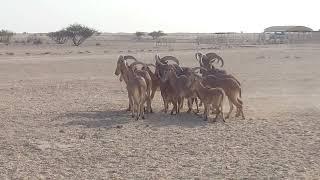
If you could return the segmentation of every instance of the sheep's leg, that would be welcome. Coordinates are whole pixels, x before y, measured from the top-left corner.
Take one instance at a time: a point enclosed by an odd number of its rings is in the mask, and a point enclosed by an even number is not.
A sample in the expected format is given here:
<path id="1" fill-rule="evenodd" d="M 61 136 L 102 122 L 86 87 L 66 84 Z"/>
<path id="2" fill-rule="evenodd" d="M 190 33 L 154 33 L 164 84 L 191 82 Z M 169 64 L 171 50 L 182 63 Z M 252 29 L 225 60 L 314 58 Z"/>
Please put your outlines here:
<path id="1" fill-rule="evenodd" d="M 233 110 L 233 103 L 230 98 L 228 98 L 229 102 L 230 109 L 226 117 L 227 120 L 230 116 Z"/>
<path id="2" fill-rule="evenodd" d="M 165 97 L 164 93 L 161 92 L 161 94 L 163 101 L 164 109 L 163 110 L 166 114 L 168 110 L 168 100 L 166 96 Z"/>
<path id="3" fill-rule="evenodd" d="M 168 103 L 167 99 L 164 105 L 164 112 L 167 113 L 169 108 L 169 101 Z"/>
<path id="4" fill-rule="evenodd" d="M 136 113 L 136 120 L 139 120 L 139 118 L 141 111 L 140 113 L 141 108 L 139 104 L 137 103 L 135 103 Z"/>
<path id="5" fill-rule="evenodd" d="M 221 110 L 220 110 L 223 122 L 225 122 L 225 120 L 223 110 L 223 104 L 221 104 L 220 107 Z"/>
<path id="6" fill-rule="evenodd" d="M 216 122 L 219 114 L 221 113 L 219 112 L 221 112 L 219 108 L 216 108 L 216 115 L 213 121 Z"/>
<path id="7" fill-rule="evenodd" d="M 208 105 L 206 104 L 204 104 L 204 120 L 207 121 L 208 119 Z"/>
<path id="8" fill-rule="evenodd" d="M 240 113 L 241 113 L 242 117 L 242 119 L 245 119 L 243 111 L 243 108 L 242 103 L 240 103 L 236 97 L 232 97 L 231 100 L 234 105 L 238 108 Z"/>
<path id="9" fill-rule="evenodd" d="M 181 104 L 183 100 L 182 98 L 178 98 L 177 109 L 177 114 L 181 113 L 180 112 Z"/>
<path id="10" fill-rule="evenodd" d="M 242 116 L 242 119 L 246 119 L 245 118 L 243 111 L 243 107 L 239 108 L 237 108 L 236 118 L 237 117 Z"/>
<path id="11" fill-rule="evenodd" d="M 245 117 L 243 112 L 243 108 L 242 106 L 239 110 L 242 115 L 242 118 L 244 121 Z"/>
<path id="12" fill-rule="evenodd" d="M 188 105 L 188 109 L 187 113 L 190 113 L 192 111 L 193 99 L 194 98 L 188 98 L 188 103 L 187 101 Z"/>
<path id="13" fill-rule="evenodd" d="M 140 114 L 141 112 L 140 117 L 143 119 L 145 119 L 144 113 L 145 114 L 143 110 L 143 104 L 145 103 L 141 103 L 140 108 Z"/>
<path id="14" fill-rule="evenodd" d="M 172 102 L 173 106 L 173 107 L 171 111 L 171 115 L 173 115 L 174 110 L 175 111 L 177 115 L 177 102 Z"/>
<path id="15" fill-rule="evenodd" d="M 133 101 L 131 99 L 131 104 L 130 102 L 131 107 L 132 117 L 133 119 L 135 117 L 134 112 L 135 114 L 135 105 Z"/>
<path id="16" fill-rule="evenodd" d="M 211 108 L 211 114 L 216 114 L 217 113 L 217 109 L 213 106 L 209 107 Z"/>
<path id="17" fill-rule="evenodd" d="M 130 96 L 128 92 L 129 105 L 127 109 L 125 110 L 127 111 L 131 111 L 132 107 L 132 101 Z"/>
<path id="18" fill-rule="evenodd" d="M 152 113 L 151 103 L 151 99 L 149 95 L 147 98 L 147 111 L 148 113 Z M 144 106 L 144 105 L 143 104 L 143 106 Z"/>
<path id="19" fill-rule="evenodd" d="M 197 111 L 195 112 L 199 113 L 199 109 L 198 100 L 197 98 L 194 98 L 195 100 Z"/>
<path id="20" fill-rule="evenodd" d="M 181 98 L 179 105 L 179 113 L 181 108 L 182 110 L 183 108 L 184 102 L 184 98 Z"/>
<path id="21" fill-rule="evenodd" d="M 153 100 L 154 97 L 157 89 L 158 87 L 156 87 L 156 86 L 152 88 L 151 96 L 151 100 Z"/>

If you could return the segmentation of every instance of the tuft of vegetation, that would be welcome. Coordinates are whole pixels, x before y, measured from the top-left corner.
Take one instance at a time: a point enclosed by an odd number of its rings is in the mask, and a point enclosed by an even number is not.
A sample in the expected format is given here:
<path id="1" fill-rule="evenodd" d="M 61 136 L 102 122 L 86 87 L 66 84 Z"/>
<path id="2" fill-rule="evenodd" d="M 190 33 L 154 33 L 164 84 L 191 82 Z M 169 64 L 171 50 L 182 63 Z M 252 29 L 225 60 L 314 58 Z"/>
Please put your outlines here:
<path id="1" fill-rule="evenodd" d="M 58 44 L 65 44 L 63 43 L 67 42 L 68 38 L 69 38 L 68 31 L 64 29 L 62 29 L 62 30 L 54 32 L 51 32 L 47 34 L 47 36 Z"/>
<path id="2" fill-rule="evenodd" d="M 145 37 L 146 33 L 145 32 L 141 32 L 137 31 L 136 33 L 135 31 L 135 36 L 139 39 L 137 40 L 141 40 L 144 35 Z"/>
<path id="3" fill-rule="evenodd" d="M 14 33 L 8 30 L 1 30 L 0 33 L 0 42 L 8 44 L 9 43 L 11 39 L 14 34 Z"/>
<path id="4" fill-rule="evenodd" d="M 32 35 L 28 36 L 26 41 L 27 43 L 31 43 L 37 45 L 42 44 L 43 43 L 41 39 L 38 37 L 36 36 L 38 35 Z"/>
<path id="5" fill-rule="evenodd" d="M 12 52 L 6 52 L 6 54 L 11 56 L 15 54 Z"/>
<path id="6" fill-rule="evenodd" d="M 73 24 L 69 26 L 66 29 L 68 36 L 72 41 L 75 46 L 78 46 L 83 43 L 86 39 L 90 37 L 94 34 L 98 32 L 97 31 L 93 29 L 83 25 L 77 24 Z"/>
<path id="7" fill-rule="evenodd" d="M 152 37 L 153 40 L 155 40 L 162 36 L 166 36 L 167 34 L 166 35 L 163 31 L 159 30 L 160 31 L 154 31 L 147 34 Z"/>

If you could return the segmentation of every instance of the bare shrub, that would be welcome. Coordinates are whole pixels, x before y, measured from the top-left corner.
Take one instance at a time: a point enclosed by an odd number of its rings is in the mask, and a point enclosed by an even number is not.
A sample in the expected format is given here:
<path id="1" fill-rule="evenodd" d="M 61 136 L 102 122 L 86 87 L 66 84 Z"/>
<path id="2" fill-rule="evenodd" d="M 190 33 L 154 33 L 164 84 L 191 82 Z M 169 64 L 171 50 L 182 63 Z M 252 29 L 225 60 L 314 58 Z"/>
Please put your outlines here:
<path id="1" fill-rule="evenodd" d="M 47 34 L 47 36 L 58 44 L 64 44 L 68 39 L 69 38 L 68 33 L 65 29 L 62 29 L 62 30 L 54 32 L 51 32 Z"/>
<path id="2" fill-rule="evenodd" d="M 11 56 L 15 54 L 12 52 L 7 52 L 6 54 Z"/>
<path id="3" fill-rule="evenodd" d="M 36 38 L 38 39 L 35 39 L 32 43 L 36 45 L 43 44 L 42 40 L 40 38 Z"/>
<path id="4" fill-rule="evenodd" d="M 137 31 L 135 34 L 138 40 L 141 40 L 143 36 L 145 36 L 146 33 L 145 32 L 141 32 Z"/>
<path id="5" fill-rule="evenodd" d="M 13 32 L 6 30 L 1 30 L 0 33 L 0 42 L 5 43 L 9 43 L 11 39 L 14 34 Z"/>
<path id="6" fill-rule="evenodd" d="M 37 45 L 42 44 L 43 43 L 41 39 L 38 37 L 36 36 L 38 35 L 32 35 L 28 36 L 26 41 L 27 43 L 31 43 Z"/>

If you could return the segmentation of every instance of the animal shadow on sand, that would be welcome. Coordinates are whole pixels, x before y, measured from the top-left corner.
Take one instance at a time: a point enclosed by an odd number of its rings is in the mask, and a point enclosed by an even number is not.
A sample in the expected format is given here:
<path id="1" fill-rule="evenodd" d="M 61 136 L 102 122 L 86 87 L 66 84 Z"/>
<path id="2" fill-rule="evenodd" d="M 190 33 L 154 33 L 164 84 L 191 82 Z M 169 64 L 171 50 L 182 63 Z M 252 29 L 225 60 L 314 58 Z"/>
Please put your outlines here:
<path id="1" fill-rule="evenodd" d="M 73 112 L 60 115 L 58 118 L 65 122 L 61 126 L 83 126 L 87 128 L 112 128 L 117 126 L 136 122 L 155 127 L 173 126 L 177 126 L 191 128 L 208 125 L 208 123 L 198 116 L 192 113 L 181 113 L 178 115 L 174 115 L 166 114 L 162 112 L 158 112 L 145 115 L 145 119 L 141 119 L 137 121 L 133 118 L 131 118 L 131 113 L 123 110 L 111 110 L 107 111 L 87 111 Z"/>
<path id="2" fill-rule="evenodd" d="M 123 111 L 119 110 L 112 110 L 108 111 L 83 111 L 67 113 L 59 116 L 59 118 L 63 120 L 67 120 L 67 122 L 62 124 L 64 126 L 83 126 L 89 128 L 111 128 L 115 126 L 126 124 L 130 122 L 131 121 L 131 117 L 130 117 L 128 112 Z"/>

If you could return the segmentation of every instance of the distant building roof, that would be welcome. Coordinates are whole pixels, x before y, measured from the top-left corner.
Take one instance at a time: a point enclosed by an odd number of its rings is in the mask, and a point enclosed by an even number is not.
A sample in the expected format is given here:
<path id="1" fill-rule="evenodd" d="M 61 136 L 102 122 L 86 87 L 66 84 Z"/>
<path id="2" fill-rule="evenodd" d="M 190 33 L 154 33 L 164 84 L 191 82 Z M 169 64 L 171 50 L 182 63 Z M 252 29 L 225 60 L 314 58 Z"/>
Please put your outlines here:
<path id="1" fill-rule="evenodd" d="M 263 31 L 266 32 L 309 32 L 313 31 L 312 29 L 304 26 L 272 26 L 267 28 Z"/>

